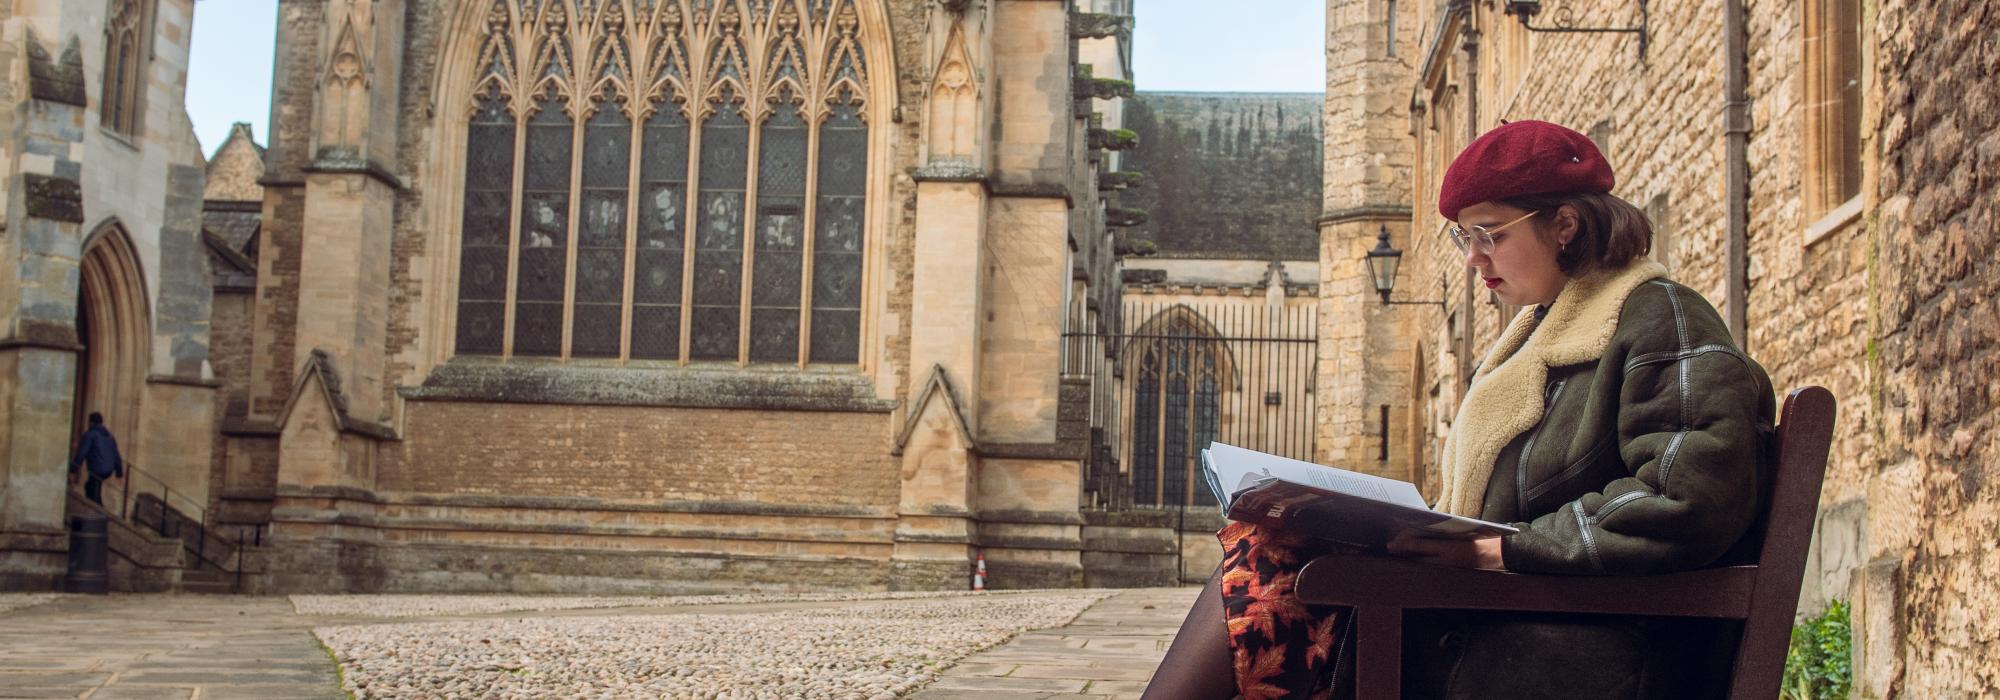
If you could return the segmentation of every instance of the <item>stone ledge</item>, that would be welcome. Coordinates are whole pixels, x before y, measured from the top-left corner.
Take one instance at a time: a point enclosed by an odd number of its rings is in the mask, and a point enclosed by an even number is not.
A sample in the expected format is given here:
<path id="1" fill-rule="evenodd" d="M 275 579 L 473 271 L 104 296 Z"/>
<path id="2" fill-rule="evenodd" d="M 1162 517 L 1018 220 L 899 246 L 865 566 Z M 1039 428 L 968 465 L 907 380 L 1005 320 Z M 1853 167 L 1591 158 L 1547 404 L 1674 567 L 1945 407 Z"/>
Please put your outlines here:
<path id="1" fill-rule="evenodd" d="M 893 535 L 892 541 L 896 543 L 943 544 L 972 544 L 973 537 L 962 534 L 914 532 L 905 532 L 899 531 Z"/>
<path id="2" fill-rule="evenodd" d="M 475 358 L 457 358 L 433 370 L 421 386 L 401 388 L 400 394 L 411 401 L 457 401 L 502 403 L 890 413 L 900 402 L 875 398 L 873 384 L 864 375 L 851 371 L 816 371 L 664 366 L 585 366 Z"/>
<path id="3" fill-rule="evenodd" d="M 977 521 L 986 524 L 1034 524 L 1079 525 L 1084 524 L 1084 520 L 1078 513 L 1071 511 L 990 510 L 989 510 L 979 511 L 975 517 Z"/>
<path id="4" fill-rule="evenodd" d="M 280 484 L 272 492 L 280 498 L 335 499 L 382 505 L 397 505 L 558 510 L 747 515 L 764 516 L 889 519 L 896 517 L 889 509 L 865 506 L 789 505 L 734 501 L 686 501 L 624 502 L 585 497 L 415 493 L 407 492 L 374 492 L 352 487 L 332 486 L 304 487 Z"/>
<path id="5" fill-rule="evenodd" d="M 1093 510 L 1080 513 L 1087 525 L 1115 527 L 1156 527 L 1171 530 L 1179 525 L 1184 532 L 1213 532 L 1221 529 L 1228 521 L 1210 506 L 1193 506 L 1184 515 L 1177 509 L 1110 511 Z"/>
<path id="6" fill-rule="evenodd" d="M 193 388 L 218 389 L 222 386 L 221 381 L 214 379 L 204 379 L 197 377 L 185 377 L 168 374 L 152 374 L 147 377 L 147 383 L 185 386 Z"/>
<path id="7" fill-rule="evenodd" d="M 1040 537 L 981 533 L 976 539 L 976 544 L 982 548 L 989 549 L 1081 551 L 1085 548 L 1079 539 L 1072 537 Z"/>
<path id="8" fill-rule="evenodd" d="M 1412 216 L 1412 208 L 1405 205 L 1364 205 L 1329 212 L 1318 218 L 1317 223 L 1321 225 L 1331 225 L 1353 221 L 1396 221 L 1407 222 Z"/>
<path id="9" fill-rule="evenodd" d="M 63 553 L 68 552 L 68 535 L 66 531 L 37 531 L 18 530 L 0 533 L 0 551 Z M 23 524 L 16 527 L 25 527 Z"/>
<path id="10" fill-rule="evenodd" d="M 347 151 L 339 152 L 322 152 L 318 159 L 303 168 L 305 174 L 335 174 L 360 175 L 384 185 L 394 192 L 401 193 L 408 190 L 408 185 L 388 167 L 372 159 L 366 159 Z"/>
<path id="11" fill-rule="evenodd" d="M 1085 576 L 1084 568 L 1079 564 L 1006 561 L 989 558 L 987 584 L 991 590 L 1068 588 L 1081 587 Z"/>
<path id="12" fill-rule="evenodd" d="M 1179 551 L 1177 539 L 1169 532 L 1160 532 L 1158 537 L 1130 536 L 1093 536 L 1086 534 L 1083 538 L 1083 546 L 1086 551 L 1115 554 L 1173 555 Z"/>
<path id="13" fill-rule="evenodd" d="M 744 540 L 764 542 L 791 542 L 823 544 L 890 545 L 894 543 L 887 535 L 867 536 L 861 533 L 830 530 L 818 532 L 782 529 L 773 532 L 766 528 L 723 529 L 712 527 L 640 526 L 624 526 L 569 522 L 531 523 L 494 519 L 476 519 L 437 517 L 400 517 L 375 514 L 348 513 L 304 507 L 273 507 L 270 515 L 273 521 L 346 525 L 377 529 L 446 532 L 502 533 L 536 535 L 583 535 L 601 537 L 635 537 L 715 540 Z"/>
<path id="14" fill-rule="evenodd" d="M 981 458 L 1009 460 L 1041 460 L 1072 461 L 1085 459 L 1089 448 L 1082 440 L 1066 440 L 1051 443 L 985 443 L 977 446 L 976 452 Z"/>

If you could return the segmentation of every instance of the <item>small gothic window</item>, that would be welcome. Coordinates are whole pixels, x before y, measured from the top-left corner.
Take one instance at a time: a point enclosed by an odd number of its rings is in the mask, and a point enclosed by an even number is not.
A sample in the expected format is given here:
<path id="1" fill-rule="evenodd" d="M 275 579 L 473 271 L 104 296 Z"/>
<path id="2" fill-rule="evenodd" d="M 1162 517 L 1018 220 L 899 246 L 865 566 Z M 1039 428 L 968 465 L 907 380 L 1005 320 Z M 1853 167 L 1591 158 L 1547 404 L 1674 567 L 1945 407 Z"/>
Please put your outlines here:
<path id="1" fill-rule="evenodd" d="M 1805 143 L 1802 198 L 1808 223 L 1840 213 L 1858 214 L 1862 172 L 1862 18 L 1860 0 L 1809 0 L 1804 3 L 1803 80 L 1806 95 L 1803 112 Z"/>
<path id="2" fill-rule="evenodd" d="M 107 129 L 130 136 L 138 136 L 149 49 L 151 0 L 110 0 L 106 25 L 106 51 L 100 101 L 100 124 Z"/>
<path id="3" fill-rule="evenodd" d="M 468 124 L 459 273 L 457 348 L 463 354 L 533 357 L 846 364 L 859 360 L 868 136 L 867 82 L 855 0 L 612 0 L 604 2 L 491 0 Z"/>

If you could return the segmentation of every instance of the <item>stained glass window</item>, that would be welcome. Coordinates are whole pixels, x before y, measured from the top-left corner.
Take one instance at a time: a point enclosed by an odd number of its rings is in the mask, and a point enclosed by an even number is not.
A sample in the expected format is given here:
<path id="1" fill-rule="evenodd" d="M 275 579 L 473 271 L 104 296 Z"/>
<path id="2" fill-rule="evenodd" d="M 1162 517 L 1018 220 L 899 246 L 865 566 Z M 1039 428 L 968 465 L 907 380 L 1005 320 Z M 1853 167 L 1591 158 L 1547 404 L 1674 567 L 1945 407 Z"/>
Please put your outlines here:
<path id="1" fill-rule="evenodd" d="M 460 353 L 495 354 L 502 352 L 507 279 L 510 222 L 508 202 L 512 194 L 515 123 L 502 101 L 485 94 L 476 99 L 477 108 L 468 131 L 468 158 L 466 162 L 464 201 L 456 345 Z"/>
<path id="2" fill-rule="evenodd" d="M 868 137 L 867 76 L 854 0 L 492 0 L 467 127 L 456 334 L 458 353 L 500 356 L 777 363 L 854 363 L 859 357 Z"/>
<path id="3" fill-rule="evenodd" d="M 627 227 L 626 213 L 632 128 L 629 120 L 615 105 L 603 105 L 585 128 L 582 209 L 579 213 L 575 294 L 571 354 L 580 357 L 618 357 L 622 338 Z"/>
<path id="4" fill-rule="evenodd" d="M 560 102 L 542 103 L 541 107 L 527 122 L 517 256 L 517 283 L 513 351 L 518 356 L 553 356 L 560 355 L 569 240 L 570 191 L 573 127 Z"/>
<path id="5" fill-rule="evenodd" d="M 661 105 L 645 124 L 641 161 L 640 225 L 635 267 L 633 323 L 631 357 L 646 359 L 675 359 L 679 358 L 680 318 L 688 190 L 686 181 L 689 131 L 686 118 L 671 105 Z"/>
<path id="6" fill-rule="evenodd" d="M 756 361 L 795 362 L 798 354 L 805 222 L 804 205 L 808 129 L 806 123 L 789 101 L 789 92 L 781 94 L 780 103 L 762 127 L 758 177 L 759 184 L 752 294 L 751 358 Z"/>
<path id="7" fill-rule="evenodd" d="M 694 359 L 737 359 L 741 310 L 741 287 L 749 125 L 735 109 L 726 106 L 718 110 L 702 127 L 699 209 L 696 213 L 692 308 L 691 355 Z"/>
<path id="8" fill-rule="evenodd" d="M 818 362 L 851 363 L 858 359 L 865 196 L 867 176 L 867 131 L 854 104 L 835 106 L 830 119 L 821 127 L 818 163 L 818 204 L 813 261 L 814 275 L 811 359 Z"/>

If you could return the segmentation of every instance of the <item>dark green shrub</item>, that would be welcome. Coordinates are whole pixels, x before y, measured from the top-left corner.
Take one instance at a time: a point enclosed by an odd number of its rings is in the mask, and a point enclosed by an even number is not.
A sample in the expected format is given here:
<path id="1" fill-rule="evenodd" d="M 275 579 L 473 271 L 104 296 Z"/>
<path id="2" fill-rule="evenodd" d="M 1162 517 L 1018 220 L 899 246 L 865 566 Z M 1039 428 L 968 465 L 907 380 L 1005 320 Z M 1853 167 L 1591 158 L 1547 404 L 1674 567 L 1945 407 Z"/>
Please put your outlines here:
<path id="1" fill-rule="evenodd" d="M 1793 629 L 1784 669 L 1781 696 L 1783 700 L 1811 700 L 1844 699 L 1849 696 L 1852 680 L 1850 608 L 1844 601 L 1834 600 L 1819 616 L 1801 620 Z"/>

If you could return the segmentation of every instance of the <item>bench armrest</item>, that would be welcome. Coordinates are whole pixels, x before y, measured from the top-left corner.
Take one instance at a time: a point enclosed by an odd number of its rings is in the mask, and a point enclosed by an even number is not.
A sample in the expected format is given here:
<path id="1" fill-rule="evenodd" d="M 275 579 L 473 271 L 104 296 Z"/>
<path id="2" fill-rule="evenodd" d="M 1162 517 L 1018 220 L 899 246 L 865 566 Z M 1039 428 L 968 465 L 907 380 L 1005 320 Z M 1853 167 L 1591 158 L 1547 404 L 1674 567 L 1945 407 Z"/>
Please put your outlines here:
<path id="1" fill-rule="evenodd" d="M 1572 576 L 1527 574 L 1437 566 L 1381 555 L 1337 553 L 1318 557 L 1303 568 L 1295 591 L 1305 603 L 1367 607 L 1416 608 L 1729 618 L 1747 618 L 1757 566 L 1735 566 L 1647 576 Z"/>

